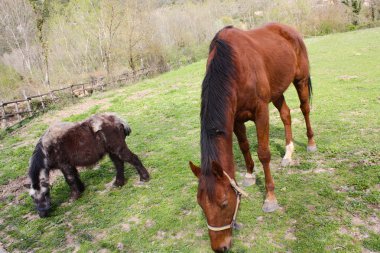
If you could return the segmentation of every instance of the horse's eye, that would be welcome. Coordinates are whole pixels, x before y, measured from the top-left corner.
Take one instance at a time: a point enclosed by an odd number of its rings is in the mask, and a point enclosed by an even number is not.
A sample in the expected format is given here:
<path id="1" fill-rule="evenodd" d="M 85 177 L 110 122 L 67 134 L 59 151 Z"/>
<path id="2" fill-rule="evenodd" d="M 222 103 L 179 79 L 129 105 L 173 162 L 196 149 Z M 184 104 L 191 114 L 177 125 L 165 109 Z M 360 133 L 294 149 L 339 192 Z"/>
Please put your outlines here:
<path id="1" fill-rule="evenodd" d="M 222 208 L 226 208 L 228 205 L 228 200 L 226 200 L 222 202 L 221 206 Z"/>

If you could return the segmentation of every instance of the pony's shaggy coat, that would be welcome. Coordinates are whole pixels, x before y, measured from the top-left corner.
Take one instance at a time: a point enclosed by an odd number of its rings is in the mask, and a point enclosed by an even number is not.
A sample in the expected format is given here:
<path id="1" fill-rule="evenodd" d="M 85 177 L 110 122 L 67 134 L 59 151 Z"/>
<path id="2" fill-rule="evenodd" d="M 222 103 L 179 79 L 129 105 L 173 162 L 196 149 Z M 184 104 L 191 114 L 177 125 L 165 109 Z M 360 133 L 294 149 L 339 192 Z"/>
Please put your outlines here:
<path id="1" fill-rule="evenodd" d="M 149 174 L 137 156 L 130 151 L 126 144 L 125 139 L 131 132 L 131 129 L 127 123 L 116 115 L 109 113 L 104 113 L 95 115 L 81 122 L 75 123 L 59 123 L 50 127 L 40 139 L 37 144 L 30 160 L 29 175 L 31 182 L 30 193 L 37 205 L 37 209 L 44 211 L 50 207 L 50 198 L 44 196 L 49 193 L 48 189 L 48 179 L 49 171 L 55 169 L 61 170 L 65 178 L 71 189 L 71 198 L 75 199 L 79 197 L 80 193 L 84 191 L 84 185 L 81 181 L 76 167 L 93 165 L 101 159 L 105 154 L 109 155 L 116 168 L 117 173 L 115 183 L 116 186 L 122 186 L 125 180 L 124 175 L 124 162 L 131 163 L 139 173 L 141 181 L 149 181 Z"/>

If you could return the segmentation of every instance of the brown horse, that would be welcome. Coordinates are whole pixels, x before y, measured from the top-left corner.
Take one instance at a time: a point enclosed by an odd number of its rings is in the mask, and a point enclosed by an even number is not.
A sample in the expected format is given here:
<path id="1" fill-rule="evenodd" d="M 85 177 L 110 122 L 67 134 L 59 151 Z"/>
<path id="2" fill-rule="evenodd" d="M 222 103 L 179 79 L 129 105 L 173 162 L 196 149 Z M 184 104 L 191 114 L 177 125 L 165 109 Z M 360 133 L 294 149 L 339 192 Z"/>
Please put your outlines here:
<path id="1" fill-rule="evenodd" d="M 49 172 L 54 169 L 60 169 L 71 189 L 71 201 L 79 198 L 85 187 L 79 177 L 76 166 L 89 166 L 94 164 L 100 160 L 105 154 L 108 154 L 116 168 L 116 179 L 114 183 L 115 186 L 123 186 L 125 182 L 124 171 L 124 162 L 128 162 L 134 166 L 140 176 L 140 181 L 148 181 L 150 177 L 148 172 L 139 159 L 135 154 L 131 152 L 124 139 L 131 133 L 131 129 L 127 123 L 114 114 L 106 113 L 95 115 L 81 122 L 75 123 L 59 123 L 50 127 L 40 139 L 35 148 L 32 158 L 30 159 L 29 174 L 31 184 L 24 185 L 30 189 L 30 195 L 33 199 L 40 217 L 46 217 L 51 206 L 49 183 Z"/>
<path id="2" fill-rule="evenodd" d="M 274 183 L 270 170 L 270 163 L 271 155 L 269 147 L 269 116 L 268 105 L 271 101 L 279 111 L 285 128 L 286 144 L 286 153 L 281 164 L 286 165 L 290 162 L 293 150 L 290 111 L 285 101 L 283 94 L 293 81 L 300 100 L 300 106 L 306 122 L 308 142 L 307 151 L 315 151 L 316 147 L 309 118 L 310 107 L 309 102 L 312 89 L 309 71 L 309 63 L 305 45 L 300 35 L 293 29 L 284 25 L 272 23 L 254 30 L 244 31 L 231 27 L 227 27 L 218 32 L 211 42 L 206 74 L 202 85 L 201 106 L 201 169 L 190 162 L 190 167 L 195 175 L 199 180 L 197 200 L 204 212 L 207 219 L 212 250 L 219 252 L 223 252 L 231 247 L 231 238 L 242 191 L 235 183 L 235 170 L 233 158 L 232 142 L 234 133 L 238 140 L 240 148 L 244 156 L 247 170 L 245 181 L 247 185 L 254 183 L 253 169 L 254 165 L 249 149 L 249 145 L 246 134 L 245 122 L 251 120 L 255 122 L 257 132 L 258 148 L 257 153 L 264 170 L 265 176 L 266 195 L 262 211 L 269 212 L 275 211 L 279 207 L 274 192 Z"/>

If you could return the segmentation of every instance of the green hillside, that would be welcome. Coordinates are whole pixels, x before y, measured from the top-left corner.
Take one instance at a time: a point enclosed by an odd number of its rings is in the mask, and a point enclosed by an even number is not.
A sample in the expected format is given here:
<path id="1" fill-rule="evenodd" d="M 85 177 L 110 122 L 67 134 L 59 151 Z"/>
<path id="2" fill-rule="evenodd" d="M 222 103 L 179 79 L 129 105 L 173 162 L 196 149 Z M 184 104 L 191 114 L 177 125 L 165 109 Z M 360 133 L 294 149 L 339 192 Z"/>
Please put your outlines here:
<path id="1" fill-rule="evenodd" d="M 189 159 L 199 164 L 200 157 L 199 134 L 200 91 L 205 68 L 205 60 L 142 82 L 116 90 L 96 94 L 62 111 L 52 111 L 31 121 L 27 126 L 17 130 L 0 141 L 0 181 L 2 193 L 0 200 L 0 241 L 7 251 L 63 252 L 79 251 L 126 252 L 211 252 L 205 218 L 196 202 L 197 181 L 188 166 Z M 380 28 L 371 29 L 307 39 L 306 43 L 309 51 L 314 92 L 311 117 L 318 149 L 318 153 L 310 154 L 306 152 L 306 130 L 297 95 L 293 86 L 286 92 L 287 103 L 292 110 L 293 134 L 295 141 L 294 165 L 284 169 L 279 166 L 284 150 L 284 132 L 278 111 L 271 105 L 270 113 L 271 117 L 270 140 L 272 159 L 271 165 L 276 185 L 277 198 L 282 208 L 274 213 L 263 213 L 261 209 L 264 193 L 264 176 L 256 152 L 257 144 L 253 122 L 247 124 L 253 157 L 256 164 L 259 184 L 245 189 L 251 194 L 251 199 L 243 199 L 237 219 L 244 225 L 240 231 L 235 231 L 232 252 L 347 252 L 380 251 L 380 116 Z M 110 188 L 108 183 L 114 179 L 115 173 L 109 158 L 100 161 L 100 168 L 82 171 L 80 175 L 87 187 L 83 197 L 74 203 L 68 204 L 69 187 L 60 176 L 54 184 L 52 191 L 53 211 L 50 218 L 38 219 L 32 201 L 24 189 L 19 189 L 27 172 L 27 164 L 36 141 L 53 120 L 81 120 L 96 112 L 112 111 L 127 119 L 133 130 L 127 142 L 130 147 L 141 159 L 151 173 L 153 179 L 147 184 L 137 185 L 138 175 L 131 166 L 126 165 L 127 184 L 122 188 Z M 238 181 L 241 181 L 245 165 L 235 139 L 234 150 L 238 171 Z"/>

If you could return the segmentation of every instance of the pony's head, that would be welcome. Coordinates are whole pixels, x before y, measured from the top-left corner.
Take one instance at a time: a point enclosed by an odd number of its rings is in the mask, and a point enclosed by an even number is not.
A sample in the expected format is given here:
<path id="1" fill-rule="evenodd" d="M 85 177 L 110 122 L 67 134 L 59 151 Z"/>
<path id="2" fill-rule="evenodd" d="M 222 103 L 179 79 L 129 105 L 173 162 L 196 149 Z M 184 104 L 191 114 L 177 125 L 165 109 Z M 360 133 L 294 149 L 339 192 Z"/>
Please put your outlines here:
<path id="1" fill-rule="evenodd" d="M 42 181 L 41 181 L 39 185 L 37 184 L 25 184 L 24 186 L 28 188 L 29 190 L 29 194 L 33 200 L 34 202 L 39 215 L 42 218 L 47 216 L 48 212 L 51 207 L 50 188 L 50 187 L 49 183 Z"/>
<path id="2" fill-rule="evenodd" d="M 46 168 L 47 166 L 47 162 L 44 148 L 42 144 L 42 139 L 40 139 L 36 146 L 32 156 L 30 160 L 29 169 L 29 176 L 31 183 L 23 185 L 29 189 L 29 194 L 33 200 L 36 206 L 36 208 L 40 217 L 46 217 L 51 206 L 50 190 L 49 181 L 49 172 Z"/>
<path id="3" fill-rule="evenodd" d="M 212 249 L 216 252 L 224 252 L 230 249 L 232 240 L 232 232 L 240 199 L 240 197 L 232 186 L 231 181 L 232 179 L 224 172 L 222 168 L 217 162 L 213 161 L 210 175 L 203 175 L 200 168 L 195 165 L 191 162 L 189 162 L 190 167 L 195 176 L 199 179 L 197 198 L 198 203 L 201 207 L 206 217 Z"/>

